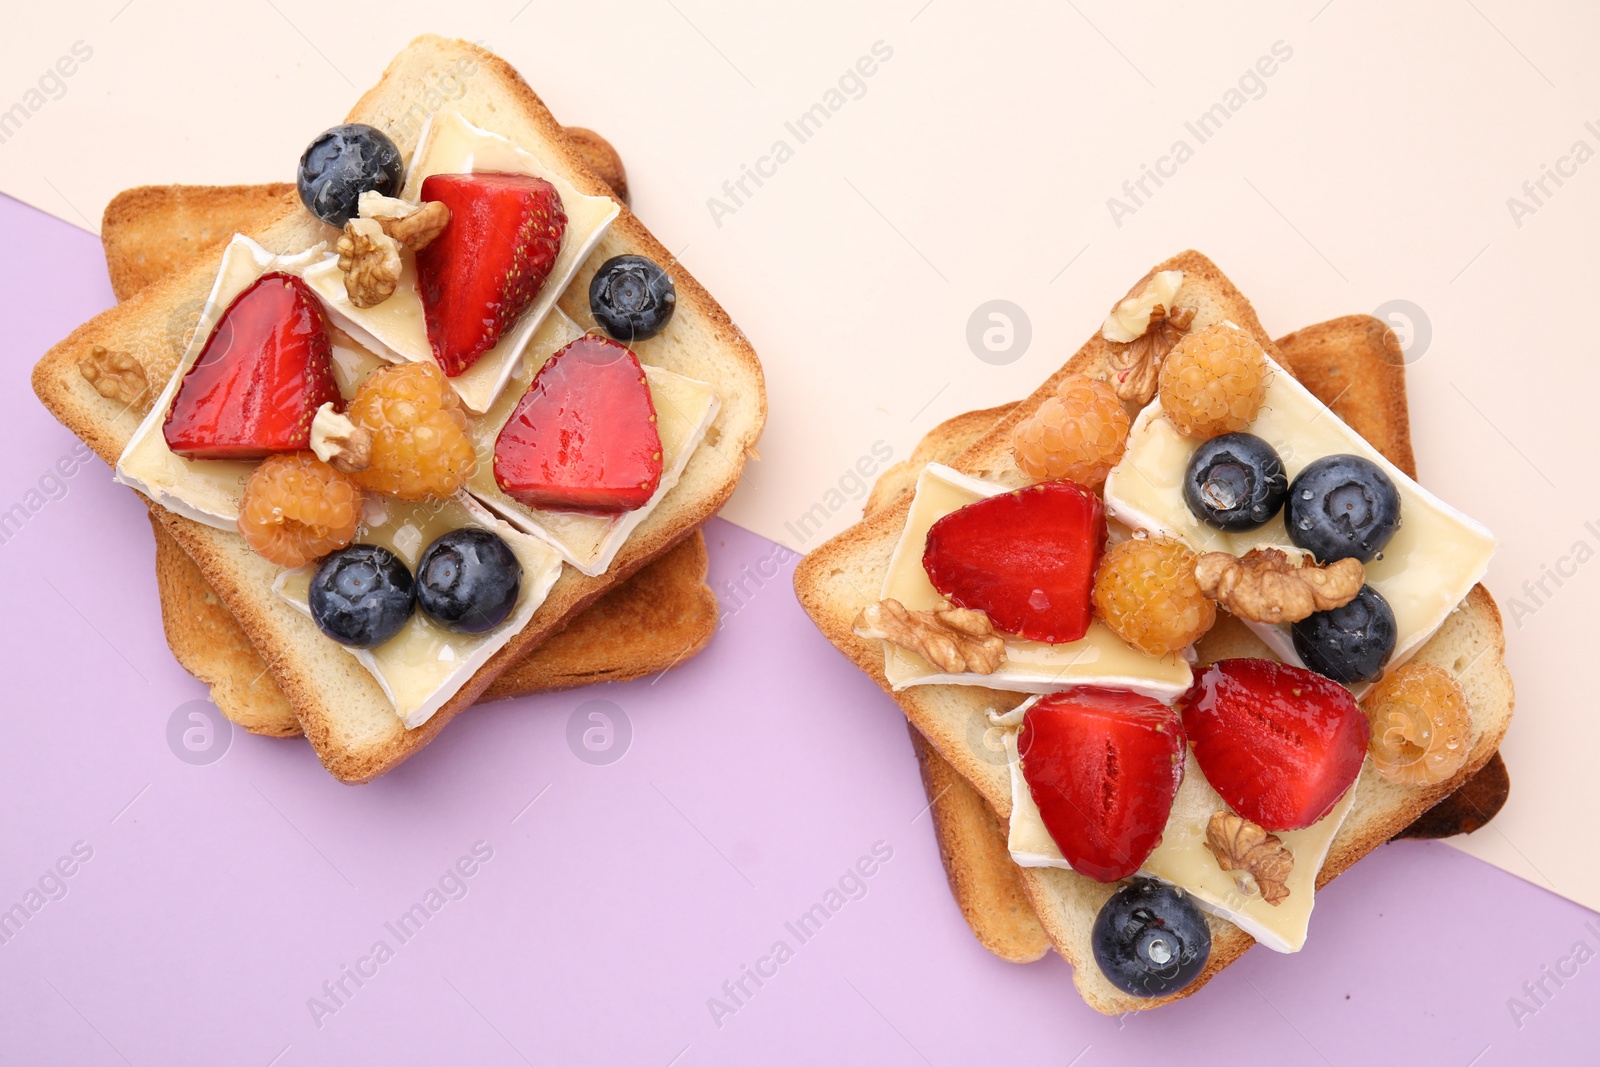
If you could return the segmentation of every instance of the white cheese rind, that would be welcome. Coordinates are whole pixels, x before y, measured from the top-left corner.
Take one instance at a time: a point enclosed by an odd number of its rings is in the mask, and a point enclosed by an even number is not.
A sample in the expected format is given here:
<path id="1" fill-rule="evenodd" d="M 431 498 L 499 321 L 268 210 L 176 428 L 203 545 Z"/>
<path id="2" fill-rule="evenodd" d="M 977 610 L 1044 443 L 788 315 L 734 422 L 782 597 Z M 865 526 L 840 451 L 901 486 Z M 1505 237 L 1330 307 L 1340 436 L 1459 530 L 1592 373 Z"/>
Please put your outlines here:
<path id="1" fill-rule="evenodd" d="M 227 245 L 215 280 L 195 328 L 174 373 L 119 457 L 114 478 L 168 509 L 200 523 L 227 530 L 235 530 L 244 486 L 257 462 L 184 459 L 168 449 L 162 429 L 182 380 L 199 356 L 219 318 L 236 297 L 263 275 L 274 271 L 295 274 L 324 255 L 322 244 L 295 255 L 277 256 L 246 236 L 235 235 Z"/>
<path id="2" fill-rule="evenodd" d="M 1175 700 L 1192 682 L 1191 670 L 1180 654 L 1154 658 L 1128 646 L 1096 619 L 1083 639 L 1058 646 L 1006 636 L 1006 660 L 994 674 L 946 674 L 913 653 L 885 641 L 885 674 L 895 691 L 917 685 L 940 684 L 971 685 L 1014 692 L 1041 694 L 1079 686 L 1097 686 L 1132 690 L 1165 702 Z M 945 600 L 932 586 L 921 563 L 928 530 L 936 520 L 975 501 L 1012 491 L 1011 487 L 980 480 L 940 464 L 929 464 L 920 474 L 906 524 L 893 553 L 880 594 L 882 599 L 896 599 L 910 610 L 932 610 Z"/>
<path id="3" fill-rule="evenodd" d="M 1277 449 L 1291 481 L 1312 460 L 1335 454 L 1357 454 L 1377 464 L 1394 483 L 1401 496 L 1401 526 L 1379 557 L 1366 565 L 1367 582 L 1387 599 L 1397 618 L 1397 643 L 1389 665 L 1397 666 L 1430 637 L 1486 572 L 1497 543 L 1492 533 L 1418 484 L 1358 435 L 1285 370 L 1269 359 L 1271 377 L 1262 409 L 1248 429 Z M 1177 537 L 1199 552 L 1220 551 L 1240 555 L 1257 546 L 1281 547 L 1295 553 L 1280 513 L 1259 530 L 1229 534 L 1204 525 L 1191 513 L 1182 497 L 1182 483 L 1189 460 L 1201 441 L 1183 436 L 1163 417 L 1159 399 L 1145 407 L 1133 424 L 1124 456 L 1108 477 L 1103 494 L 1109 514 L 1119 523 Z M 1263 623 L 1247 624 L 1283 660 L 1301 666 L 1287 626 Z"/>
<path id="4" fill-rule="evenodd" d="M 457 693 L 487 660 L 527 625 L 561 573 L 561 557 L 541 541 L 500 522 L 464 493 L 450 500 L 409 503 L 389 498 L 368 497 L 367 505 L 378 511 L 357 533 L 357 541 L 382 545 L 399 555 L 414 573 L 423 550 L 442 533 L 469 525 L 488 529 L 504 539 L 523 566 L 518 601 L 512 613 L 499 626 L 483 634 L 471 635 L 448 632 L 430 622 L 418 609 L 391 641 L 372 649 L 345 648 L 377 681 L 408 730 L 423 724 Z M 309 584 L 317 563 L 279 572 L 272 589 L 308 617 L 311 613 L 308 598 Z"/>

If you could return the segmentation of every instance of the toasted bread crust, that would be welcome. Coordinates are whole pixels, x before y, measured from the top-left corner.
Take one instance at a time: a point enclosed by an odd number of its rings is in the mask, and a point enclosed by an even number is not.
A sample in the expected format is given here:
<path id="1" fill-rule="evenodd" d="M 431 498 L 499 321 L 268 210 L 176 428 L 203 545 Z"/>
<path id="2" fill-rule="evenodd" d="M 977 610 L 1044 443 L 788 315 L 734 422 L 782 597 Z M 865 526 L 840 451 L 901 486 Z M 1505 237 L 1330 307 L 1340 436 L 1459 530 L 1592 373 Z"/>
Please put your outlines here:
<path id="1" fill-rule="evenodd" d="M 881 646 L 856 637 L 850 624 L 863 601 L 861 590 L 878 588 L 910 503 L 902 499 L 820 547 L 799 564 L 795 576 L 796 595 L 826 637 L 892 695 L 914 725 L 1002 817 L 1010 813 L 1009 783 L 1005 768 L 979 758 L 970 748 L 963 725 L 992 701 L 992 693 L 973 687 L 919 687 L 894 694 L 884 678 Z M 1319 880 L 1325 882 L 1394 834 L 1451 791 L 1491 758 L 1506 730 L 1514 697 L 1503 659 L 1504 640 L 1497 607 L 1479 586 L 1417 655 L 1472 670 L 1462 678 L 1479 732 L 1467 764 L 1453 779 L 1426 789 L 1395 787 L 1365 773 L 1358 783 L 1355 807 L 1335 841 Z M 1175 997 L 1147 1000 L 1130 997 L 1113 988 L 1093 966 L 1087 938 L 1093 917 L 1113 889 L 1063 870 L 1020 869 L 1023 884 L 1054 947 L 1074 965 L 1074 982 L 1087 1003 L 1105 1014 L 1144 1010 L 1191 994 L 1246 949 L 1253 941 L 1230 923 L 1212 917 L 1213 953 L 1204 975 Z M 1097 333 L 1071 360 L 952 464 L 979 477 L 1007 472 L 1009 437 L 1015 424 L 1032 413 L 1066 373 L 1099 374 L 1104 368 L 1107 346 Z M 1252 307 L 1218 269 L 1198 253 L 1186 252 L 1153 269 L 1183 269 L 1199 291 L 1198 298 L 1250 333 L 1275 358 L 1293 371 L 1294 367 L 1262 329 Z M 1265 649 L 1240 625 L 1229 654 L 1262 655 Z M 1227 647 L 1230 628 L 1219 626 L 1207 640 L 1213 652 Z"/>
<path id="2" fill-rule="evenodd" d="M 635 532 L 606 576 L 590 579 L 567 568 L 531 621 L 421 728 L 405 731 L 370 675 L 270 590 L 272 568 L 249 553 L 239 536 L 168 513 L 157 514 L 164 527 L 190 555 L 272 670 L 325 767 L 344 782 L 361 783 L 387 771 L 421 748 L 498 677 L 605 592 L 696 530 L 726 502 L 764 423 L 766 406 L 760 362 L 726 313 L 625 207 L 562 300 L 563 310 L 587 326 L 586 278 L 601 261 L 624 251 L 647 255 L 665 265 L 678 289 L 677 313 L 665 333 L 645 343 L 645 359 L 714 382 L 723 401 L 711 437 L 692 457 L 680 483 Z M 178 356 L 169 325 L 184 308 L 203 301 L 221 257 L 215 250 L 80 327 L 41 359 L 31 376 L 35 392 L 55 416 L 112 464 L 137 426 L 137 418 L 98 395 L 76 371 L 76 362 L 94 343 L 134 354 L 154 380 L 170 377 Z M 589 194 L 609 194 L 528 86 L 503 61 L 470 44 L 428 36 L 416 40 L 390 64 L 378 86 L 363 97 L 349 118 L 386 128 L 406 152 L 414 148 L 416 131 L 399 125 L 434 82 L 463 63 L 475 65 L 453 105 L 471 121 L 510 133 Z M 251 232 L 259 242 L 277 251 L 303 248 L 332 233 L 296 203 L 285 204 Z"/>

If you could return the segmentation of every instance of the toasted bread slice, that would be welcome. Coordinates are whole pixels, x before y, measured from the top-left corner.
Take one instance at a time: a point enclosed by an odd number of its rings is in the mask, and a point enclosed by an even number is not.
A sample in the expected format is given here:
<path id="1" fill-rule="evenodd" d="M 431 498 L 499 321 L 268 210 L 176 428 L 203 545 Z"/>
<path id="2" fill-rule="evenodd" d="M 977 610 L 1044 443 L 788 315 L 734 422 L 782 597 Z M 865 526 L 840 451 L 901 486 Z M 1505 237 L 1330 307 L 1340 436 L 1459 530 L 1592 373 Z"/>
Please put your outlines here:
<path id="1" fill-rule="evenodd" d="M 716 630 L 717 601 L 704 580 L 708 564 L 703 536 L 697 532 L 582 612 L 569 626 L 496 679 L 482 699 L 495 699 L 601 681 L 620 681 L 658 673 L 694 656 Z M 280 737 L 300 736 L 299 722 L 271 673 L 193 562 L 153 518 L 158 593 L 168 642 L 181 665 L 211 687 L 212 700 L 231 721 L 254 733 Z M 107 204 L 100 234 L 115 295 L 123 300 L 203 251 L 219 246 L 272 212 L 295 187 L 282 183 L 238 186 L 148 186 L 125 190 Z M 592 131 L 567 129 L 593 166 L 611 171 L 603 175 L 615 193 L 622 165 L 609 144 Z"/>
<path id="2" fill-rule="evenodd" d="M 761 367 L 746 339 L 716 302 L 625 207 L 559 302 L 564 312 L 585 327 L 592 325 L 586 298 L 588 280 L 601 261 L 621 253 L 645 254 L 665 266 L 678 289 L 677 311 L 666 331 L 639 347 L 642 360 L 713 384 L 722 404 L 704 444 L 695 450 L 679 483 L 635 530 L 606 574 L 589 578 L 567 567 L 531 621 L 422 726 L 407 731 L 374 678 L 347 652 L 321 635 L 311 620 L 270 589 L 277 569 L 250 551 L 238 535 L 159 510 L 154 513 L 192 559 L 265 659 L 324 765 L 340 780 L 362 783 L 394 767 L 426 744 L 501 675 L 607 591 L 693 532 L 727 500 L 762 429 L 766 407 Z M 408 155 L 415 149 L 428 90 L 450 76 L 463 90 L 450 105 L 468 121 L 523 145 L 588 195 L 609 193 L 534 93 L 505 61 L 469 43 L 424 36 L 411 43 L 389 66 L 378 85 L 359 100 L 348 118 L 383 128 Z M 115 462 L 136 427 L 140 415 L 98 395 L 76 367 L 96 344 L 135 356 L 154 382 L 168 379 L 188 338 L 183 326 L 204 302 L 221 258 L 215 250 L 82 326 L 43 357 L 32 373 L 35 391 L 50 410 L 109 463 Z M 333 232 L 295 203 L 287 203 L 249 235 L 271 251 L 289 252 L 326 240 Z"/>
<path id="3" fill-rule="evenodd" d="M 1031 907 L 1020 913 L 1014 904 L 1022 889 L 1020 870 L 1007 852 L 1005 828 L 983 797 L 911 728 L 942 857 L 957 904 L 979 941 L 1001 958 L 1014 962 L 1032 962 L 1049 949 L 1048 939 Z M 1348 424 L 1357 428 L 1398 466 L 1415 476 L 1401 376 L 1392 373 L 1399 355 L 1392 332 L 1380 320 L 1360 315 L 1333 320 L 1278 339 L 1278 346 L 1297 375 Z M 1011 410 L 1012 404 L 956 416 L 930 430 L 907 460 L 886 470 L 874 485 L 864 513 L 894 505 L 914 492 L 918 473 L 927 463 L 952 463 Z M 1435 839 L 1475 831 L 1496 815 L 1508 795 L 1509 777 L 1498 750 L 1488 763 L 1450 795 L 1395 836 Z"/>
<path id="4" fill-rule="evenodd" d="M 1456 671 L 1473 711 L 1474 745 L 1466 765 L 1453 779 L 1427 788 L 1402 788 L 1384 783 L 1368 770 L 1359 780 L 1353 809 L 1335 839 L 1318 879 L 1320 886 L 1418 817 L 1489 761 L 1504 734 L 1511 715 L 1514 691 L 1503 661 L 1504 640 L 1499 611 L 1482 586 L 1476 587 L 1417 655 Z M 826 637 L 888 692 L 882 645 L 855 636 L 852 623 L 860 610 L 876 600 L 892 551 L 905 521 L 909 500 L 876 513 L 812 552 L 795 571 L 797 597 Z M 1148 1009 L 1191 994 L 1250 947 L 1252 939 L 1227 921 L 1208 916 L 1214 940 L 1210 961 L 1200 979 L 1175 996 L 1147 1000 L 1128 996 L 1109 983 L 1094 964 L 1088 940 L 1093 919 L 1113 888 L 1066 871 L 1031 867 L 1018 872 L 1052 945 L 1074 965 L 1074 982 L 1088 1004 L 1107 1014 Z M 1003 819 L 1010 814 L 1009 773 L 973 748 L 969 725 L 995 701 L 992 692 L 975 687 L 919 686 L 892 695 L 912 723 Z M 1032 413 L 1067 373 L 1104 374 L 1109 347 L 1097 332 L 1067 364 L 973 444 L 952 466 L 978 477 L 1010 470 L 1010 434 L 1017 423 Z M 1185 271 L 1185 297 L 1210 315 L 1230 320 L 1255 337 L 1275 360 L 1294 368 L 1263 329 L 1251 305 L 1213 263 L 1191 250 L 1153 269 Z M 1228 656 L 1264 656 L 1268 651 L 1247 629 L 1224 616 L 1200 649 L 1204 663 Z M 1403 373 L 1397 359 L 1390 372 Z"/>

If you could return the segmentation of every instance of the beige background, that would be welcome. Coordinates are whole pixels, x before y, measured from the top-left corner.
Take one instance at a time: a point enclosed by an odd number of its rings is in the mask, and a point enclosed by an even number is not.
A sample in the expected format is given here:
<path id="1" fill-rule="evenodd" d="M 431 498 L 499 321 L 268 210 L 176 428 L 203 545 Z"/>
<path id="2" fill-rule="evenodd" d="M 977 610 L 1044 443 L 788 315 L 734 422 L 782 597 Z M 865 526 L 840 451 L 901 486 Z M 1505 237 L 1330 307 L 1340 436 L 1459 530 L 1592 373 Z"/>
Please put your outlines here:
<path id="1" fill-rule="evenodd" d="M 289 180 L 306 140 L 339 118 L 406 40 L 425 29 L 480 40 L 511 58 L 561 120 L 602 130 L 627 160 L 638 212 L 736 317 L 764 358 L 772 410 L 762 455 L 727 511 L 732 520 L 803 551 L 849 523 L 885 451 L 902 458 L 925 429 L 958 411 L 1021 397 L 1090 335 L 1111 302 L 1153 262 L 1190 245 L 1208 253 L 1241 285 L 1273 332 L 1402 301 L 1393 321 L 1412 339 L 1411 401 L 1420 471 L 1429 486 L 1492 526 L 1504 541 L 1488 581 L 1504 609 L 1521 710 L 1504 748 L 1515 783 L 1510 808 L 1488 829 L 1457 846 L 1591 907 L 1600 907 L 1593 787 L 1600 726 L 1592 689 L 1600 518 L 1595 472 L 1594 242 L 1600 214 L 1600 73 L 1591 60 L 1600 14 L 1592 5 L 1457 0 L 1397 5 L 1368 0 L 1131 7 L 1102 0 L 1024 3 L 817 0 L 794 6 L 639 0 L 602 22 L 582 3 L 366 4 L 260 0 L 234 4 L 112 0 L 33 7 L 0 38 L 0 189 L 89 230 L 114 192 L 137 183 Z M 969 317 L 991 299 L 1013 301 L 1029 321 L 1032 343 L 1003 366 L 979 360 L 967 342 Z M 804 143 L 786 126 L 820 102 L 830 116 Z M 1236 105 L 1203 142 L 1188 126 L 1215 104 Z M 1149 165 L 1170 174 L 1134 199 L 1122 189 Z M 767 176 L 734 199 L 723 187 L 758 165 Z M 1279 44 L 1270 78 L 1239 80 Z M 1193 155 L 1163 164 L 1181 138 Z M 1111 196 L 1133 208 L 1113 218 Z"/>

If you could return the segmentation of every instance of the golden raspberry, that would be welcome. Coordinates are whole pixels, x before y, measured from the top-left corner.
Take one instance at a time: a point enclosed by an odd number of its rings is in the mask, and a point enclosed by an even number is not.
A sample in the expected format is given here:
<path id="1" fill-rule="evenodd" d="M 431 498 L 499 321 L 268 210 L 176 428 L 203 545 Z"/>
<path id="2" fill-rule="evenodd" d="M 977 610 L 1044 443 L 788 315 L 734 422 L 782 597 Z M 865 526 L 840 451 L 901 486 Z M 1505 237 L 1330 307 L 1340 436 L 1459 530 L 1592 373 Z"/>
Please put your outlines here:
<path id="1" fill-rule="evenodd" d="M 1413 661 L 1395 671 L 1368 692 L 1361 702 L 1371 725 L 1369 752 L 1379 776 L 1392 783 L 1419 785 L 1436 783 L 1452 777 L 1465 763 L 1470 752 L 1472 727 L 1470 707 L 1459 685 L 1449 672 L 1435 664 Z"/>
<path id="2" fill-rule="evenodd" d="M 351 543 L 361 516 L 361 489 L 349 478 L 307 452 L 271 455 L 258 466 L 245 485 L 237 526 L 241 535 L 255 552 L 279 566 L 296 567 Z"/>
<path id="3" fill-rule="evenodd" d="M 346 413 L 352 422 L 373 434 L 370 466 L 352 475 L 363 487 L 405 500 L 452 496 L 476 470 L 476 454 L 466 432 L 466 413 L 442 371 L 430 361 L 383 367 L 371 374 L 359 388 Z"/>
<path id="4" fill-rule="evenodd" d="M 1200 591 L 1194 572 L 1197 555 L 1173 537 L 1137 537 L 1111 547 L 1101 560 L 1095 576 L 1092 599 L 1095 612 L 1108 627 L 1126 642 L 1152 656 L 1162 656 L 1186 648 L 1212 627 L 1216 611 L 1214 603 Z"/>
<path id="5" fill-rule="evenodd" d="M 1034 482 L 1066 478 L 1090 488 L 1098 487 L 1123 453 L 1130 425 L 1129 416 L 1109 383 L 1076 373 L 1062 380 L 1054 397 L 1047 398 L 1032 416 L 1020 422 L 1013 434 L 1013 453 L 1019 469 Z"/>
<path id="6" fill-rule="evenodd" d="M 1246 429 L 1255 417 L 1263 401 L 1269 376 L 1265 354 L 1259 344 L 1241 330 L 1222 323 L 1188 334 L 1167 357 L 1160 371 L 1159 396 L 1164 413 L 1183 434 L 1204 439 Z"/>

